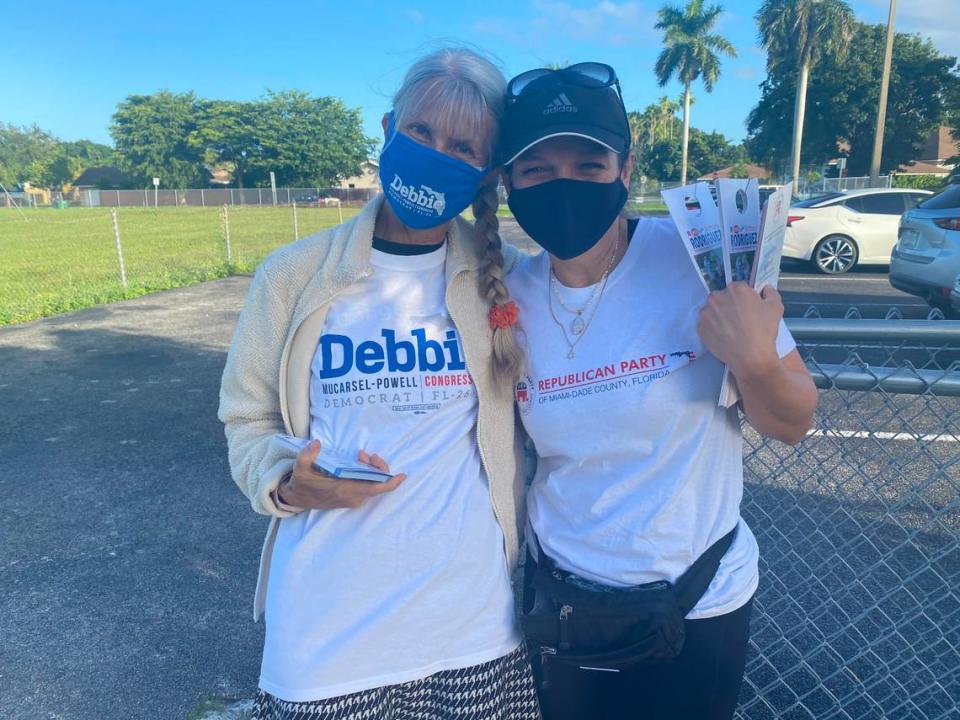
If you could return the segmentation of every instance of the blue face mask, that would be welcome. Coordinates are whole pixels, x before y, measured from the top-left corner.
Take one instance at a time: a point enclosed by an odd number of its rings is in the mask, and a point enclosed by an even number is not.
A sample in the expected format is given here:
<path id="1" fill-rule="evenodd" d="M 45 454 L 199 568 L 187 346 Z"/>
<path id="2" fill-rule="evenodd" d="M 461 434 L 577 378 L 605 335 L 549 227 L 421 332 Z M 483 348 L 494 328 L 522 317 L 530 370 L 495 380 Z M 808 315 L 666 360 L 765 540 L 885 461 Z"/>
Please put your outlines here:
<path id="1" fill-rule="evenodd" d="M 380 156 L 379 175 L 384 193 L 399 220 L 406 226 L 416 229 L 429 229 L 450 221 L 468 207 L 476 195 L 481 181 L 487 172 L 487 168 L 478 168 L 419 143 L 395 129 L 391 112 L 387 141 Z"/>

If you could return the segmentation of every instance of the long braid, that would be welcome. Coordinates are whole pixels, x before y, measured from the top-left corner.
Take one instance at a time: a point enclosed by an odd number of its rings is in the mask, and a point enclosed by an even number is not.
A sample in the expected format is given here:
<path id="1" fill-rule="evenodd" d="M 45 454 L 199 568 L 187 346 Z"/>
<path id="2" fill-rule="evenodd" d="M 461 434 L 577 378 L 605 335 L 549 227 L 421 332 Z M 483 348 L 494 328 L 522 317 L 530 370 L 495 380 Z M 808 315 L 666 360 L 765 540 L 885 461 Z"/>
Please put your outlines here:
<path id="1" fill-rule="evenodd" d="M 496 212 L 499 205 L 499 197 L 495 183 L 482 188 L 475 197 L 472 206 L 475 222 L 475 231 L 476 241 L 483 244 L 483 257 L 480 270 L 481 289 L 491 306 L 506 304 L 510 299 L 509 292 L 503 280 L 503 258 L 499 233 L 499 223 Z M 494 372 L 498 379 L 512 384 L 519 376 L 524 364 L 524 356 L 514 332 L 514 327 L 493 329 Z"/>

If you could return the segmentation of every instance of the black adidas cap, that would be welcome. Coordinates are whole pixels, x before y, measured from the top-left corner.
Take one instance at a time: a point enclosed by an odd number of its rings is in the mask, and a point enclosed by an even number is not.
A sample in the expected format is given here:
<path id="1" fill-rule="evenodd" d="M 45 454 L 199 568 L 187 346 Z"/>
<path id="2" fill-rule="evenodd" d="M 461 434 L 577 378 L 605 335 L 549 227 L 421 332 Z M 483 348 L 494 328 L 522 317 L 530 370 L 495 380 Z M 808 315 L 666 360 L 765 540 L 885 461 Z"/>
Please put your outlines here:
<path id="1" fill-rule="evenodd" d="M 570 79 L 560 70 L 544 75 L 529 83 L 514 97 L 508 97 L 501 133 L 501 156 L 503 164 L 509 164 L 525 151 L 542 140 L 559 136 L 576 136 L 595 141 L 617 153 L 627 153 L 630 148 L 630 130 L 623 103 L 617 90 L 613 85 L 592 87 L 583 83 L 582 78 Z"/>

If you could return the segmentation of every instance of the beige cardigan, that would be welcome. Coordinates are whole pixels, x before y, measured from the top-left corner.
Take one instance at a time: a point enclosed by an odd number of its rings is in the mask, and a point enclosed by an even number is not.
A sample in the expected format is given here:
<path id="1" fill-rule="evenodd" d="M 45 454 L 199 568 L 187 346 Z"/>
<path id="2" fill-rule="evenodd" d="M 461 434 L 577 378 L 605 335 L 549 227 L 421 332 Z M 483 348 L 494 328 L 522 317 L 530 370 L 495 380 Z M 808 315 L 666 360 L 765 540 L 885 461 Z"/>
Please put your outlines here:
<path id="1" fill-rule="evenodd" d="M 384 197 L 378 195 L 352 220 L 276 250 L 258 268 L 239 319 L 223 373 L 218 417 L 225 425 L 231 475 L 257 512 L 272 516 L 263 547 L 254 605 L 255 620 L 263 613 L 273 545 L 281 520 L 293 514 L 280 509 L 270 496 L 282 477 L 293 468 L 293 454 L 271 440 L 277 432 L 308 437 L 310 420 L 309 389 L 311 364 L 331 301 L 340 292 L 373 272 L 370 261 L 374 225 Z M 479 400 L 477 433 L 480 455 L 488 477 L 491 504 L 503 532 L 505 557 L 512 572 L 518 558 L 524 496 L 522 447 L 515 423 L 512 387 L 494 380 L 492 369 L 492 348 L 487 303 L 482 297 L 478 282 L 480 260 L 471 225 L 458 217 L 450 226 L 446 263 L 446 304 L 460 337 Z M 519 255 L 512 247 L 504 246 L 505 271 L 511 270 Z"/>

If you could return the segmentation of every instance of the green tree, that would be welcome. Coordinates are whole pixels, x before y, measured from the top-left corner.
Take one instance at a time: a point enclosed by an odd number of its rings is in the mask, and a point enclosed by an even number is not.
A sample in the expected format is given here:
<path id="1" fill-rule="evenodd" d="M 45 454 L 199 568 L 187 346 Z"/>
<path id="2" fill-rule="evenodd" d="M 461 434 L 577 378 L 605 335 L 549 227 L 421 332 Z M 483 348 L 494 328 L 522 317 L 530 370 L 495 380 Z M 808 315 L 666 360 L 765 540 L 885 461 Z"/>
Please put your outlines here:
<path id="1" fill-rule="evenodd" d="M 804 163 L 817 164 L 838 156 L 838 143 L 849 143 L 848 174 L 865 175 L 870 165 L 886 26 L 854 23 L 852 41 L 858 49 L 844 60 L 825 56 L 811 72 L 807 108 L 808 117 L 801 158 Z M 917 149 L 933 129 L 942 123 L 950 124 L 950 113 L 960 95 L 960 79 L 956 58 L 941 55 L 930 42 L 916 35 L 897 33 L 895 38 L 881 170 L 887 172 L 916 157 Z M 784 64 L 773 68 L 761 87 L 761 99 L 748 118 L 748 144 L 751 155 L 774 167 L 783 167 L 790 155 L 786 129 L 790 126 L 793 109 L 795 66 Z"/>
<path id="2" fill-rule="evenodd" d="M 681 169 L 681 182 L 686 182 L 689 138 L 691 84 L 701 78 L 705 88 L 710 93 L 720 73 L 720 62 L 717 54 L 722 53 L 736 58 L 736 50 L 726 39 L 712 31 L 723 6 L 716 5 L 705 8 L 703 0 L 690 0 L 683 9 L 668 5 L 659 9 L 656 28 L 664 31 L 664 47 L 657 59 L 655 69 L 659 84 L 663 86 L 674 76 L 684 85 L 683 104 L 683 127 Z"/>
<path id="3" fill-rule="evenodd" d="M 70 142 L 60 142 L 54 157 L 48 168 L 48 187 L 61 187 L 76 180 L 84 171 L 91 167 L 108 166 L 115 163 L 115 153 L 112 147 L 86 140 Z"/>
<path id="4" fill-rule="evenodd" d="M 255 105 L 257 138 L 260 150 L 253 162 L 248 161 L 248 175 L 259 183 L 265 183 L 271 170 L 275 171 L 278 184 L 292 186 L 329 186 L 360 171 L 360 164 L 373 152 L 374 140 L 363 135 L 360 111 L 346 107 L 340 99 L 329 97 L 312 97 L 303 91 L 286 91 L 275 93 L 271 92 Z"/>
<path id="5" fill-rule="evenodd" d="M 56 158 L 59 144 L 57 138 L 34 125 L 29 127 L 21 127 L 10 124 L 0 124 L 0 181 L 7 187 L 28 182 L 38 186 L 47 186 L 50 175 L 50 167 Z"/>
<path id="6" fill-rule="evenodd" d="M 681 148 L 675 143 L 662 139 L 654 144 L 645 158 L 646 174 L 661 181 L 674 181 L 680 179 L 682 160 Z M 697 172 L 695 167 L 687 167 L 693 176 Z"/>
<path id="7" fill-rule="evenodd" d="M 7 187 L 28 182 L 38 187 L 57 188 L 72 181 L 89 167 L 108 164 L 112 161 L 113 148 L 86 140 L 64 142 L 36 126 L 24 127 L 0 124 L 0 181 Z"/>
<path id="8" fill-rule="evenodd" d="M 842 0 L 765 0 L 755 16 L 759 29 L 759 42 L 767 51 L 768 72 L 786 65 L 797 71 L 795 91 L 791 169 L 791 179 L 799 178 L 799 170 L 808 82 L 810 73 L 824 58 L 842 62 L 847 53 L 853 32 L 854 16 L 849 6 Z"/>
<path id="9" fill-rule="evenodd" d="M 722 133 L 712 132 L 708 133 L 695 128 L 691 128 L 689 148 L 689 156 L 690 164 L 698 169 L 695 177 L 734 165 L 747 163 L 748 159 L 746 151 L 742 144 L 734 145 Z"/>
<path id="10" fill-rule="evenodd" d="M 200 104 L 193 92 L 175 94 L 165 90 L 151 95 L 131 95 L 119 104 L 113 117 L 110 129 L 120 162 L 120 167 L 143 186 L 151 185 L 151 177 L 159 177 L 163 187 L 176 188 L 200 187 L 206 184 L 206 173 L 203 162 L 203 153 L 188 140 L 198 130 L 198 122 L 202 114 Z"/>
<path id="11" fill-rule="evenodd" d="M 681 104 L 671 100 L 666 96 L 662 96 L 654 107 L 657 120 L 657 127 L 659 131 L 658 139 L 668 139 L 672 142 L 674 139 L 674 127 L 677 123 L 676 113 L 680 110 Z"/>
<path id="12" fill-rule="evenodd" d="M 231 167 L 236 185 L 243 189 L 248 163 L 256 163 L 262 153 L 258 123 L 258 108 L 256 103 L 217 100 L 200 102 L 197 126 L 188 139 L 188 144 L 199 153 L 207 167 L 226 164 Z"/>

